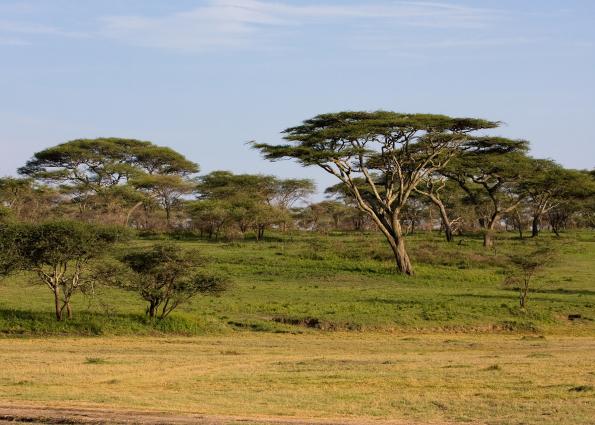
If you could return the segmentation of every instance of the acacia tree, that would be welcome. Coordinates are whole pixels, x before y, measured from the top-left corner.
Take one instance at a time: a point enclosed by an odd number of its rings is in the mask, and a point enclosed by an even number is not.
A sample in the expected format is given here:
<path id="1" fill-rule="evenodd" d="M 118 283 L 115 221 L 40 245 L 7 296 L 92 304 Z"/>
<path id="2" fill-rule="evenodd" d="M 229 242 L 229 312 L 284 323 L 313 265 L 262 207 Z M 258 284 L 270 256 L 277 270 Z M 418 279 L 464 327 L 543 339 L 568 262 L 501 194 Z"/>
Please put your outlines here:
<path id="1" fill-rule="evenodd" d="M 167 227 L 171 227 L 171 215 L 173 208 L 181 204 L 181 198 L 185 195 L 191 194 L 195 189 L 196 183 L 191 180 L 176 174 L 171 174 L 159 175 L 145 175 L 135 178 L 131 183 L 136 189 L 146 193 L 157 201 L 165 211 Z"/>
<path id="2" fill-rule="evenodd" d="M 41 217 L 47 217 L 49 212 L 59 203 L 60 197 L 59 193 L 51 188 L 46 186 L 37 184 L 33 179 L 28 178 L 0 177 L 0 205 L 10 210 L 12 216 L 21 221 L 33 221 L 37 220 Z"/>
<path id="3" fill-rule="evenodd" d="M 316 189 L 314 182 L 310 179 L 281 179 L 275 178 L 273 184 L 272 193 L 268 202 L 274 206 L 279 207 L 286 210 L 290 208 L 297 202 L 306 198 L 314 193 Z"/>
<path id="4" fill-rule="evenodd" d="M 125 288 L 137 291 L 142 298 L 149 303 L 147 313 L 149 317 L 162 319 L 168 316 L 172 311 L 198 294 L 218 294 L 226 290 L 228 286 L 228 282 L 226 278 L 207 273 L 203 269 L 204 263 L 197 252 L 184 251 L 177 245 L 170 243 L 156 245 L 149 250 L 130 253 L 123 258 L 123 262 L 131 269 L 133 276 L 131 280 L 122 284 Z"/>
<path id="5" fill-rule="evenodd" d="M 134 177 L 130 182 L 134 187 L 152 197 L 165 211 L 167 227 L 170 227 L 172 210 L 181 203 L 181 199 L 195 190 L 196 182 L 191 176 L 199 171 L 198 165 L 170 148 L 152 145 L 138 151 L 134 163 L 145 172 Z"/>
<path id="6" fill-rule="evenodd" d="M 452 242 L 454 239 L 454 229 L 456 224 L 460 221 L 460 217 L 455 216 L 454 219 L 449 212 L 449 206 L 456 202 L 457 197 L 461 194 L 461 190 L 453 182 L 443 175 L 436 173 L 437 174 L 427 176 L 422 183 L 415 189 L 417 193 L 426 196 L 433 205 L 438 209 L 440 216 L 442 228 L 447 242 Z"/>
<path id="7" fill-rule="evenodd" d="M 35 153 L 32 159 L 19 169 L 19 173 L 54 186 L 60 186 L 65 193 L 69 194 L 72 200 L 78 204 L 81 213 L 85 212 L 94 202 L 113 201 L 114 188 L 127 184 L 135 179 L 140 180 L 142 176 L 152 176 L 151 193 L 160 193 L 162 204 L 166 186 L 179 186 L 179 181 L 198 171 L 198 166 L 173 149 L 154 145 L 150 142 L 132 139 L 112 138 L 98 138 L 96 139 L 76 139 Z M 130 213 L 144 203 L 137 199 L 125 215 L 128 219 Z M 128 203 L 131 197 L 126 197 L 124 204 Z"/>
<path id="8" fill-rule="evenodd" d="M 474 205 L 484 236 L 484 247 L 493 247 L 493 234 L 496 226 L 503 216 L 512 212 L 521 204 L 526 197 L 526 193 L 521 185 L 522 181 L 530 175 L 532 170 L 531 161 L 525 154 L 528 149 L 528 142 L 521 140 L 512 140 L 499 137 L 481 137 L 466 143 L 464 152 L 452 161 L 441 172 L 458 183 L 467 195 L 467 201 Z"/>
<path id="9" fill-rule="evenodd" d="M 348 189 L 356 201 L 359 208 L 370 216 L 387 240 L 394 254 L 397 270 L 408 275 L 413 273 L 412 265 L 406 250 L 401 223 L 402 211 L 415 188 L 429 175 L 443 168 L 459 151 L 459 147 L 467 141 L 473 131 L 497 127 L 498 123 L 479 119 L 465 118 L 454 118 L 442 115 L 418 114 L 406 114 L 384 111 L 370 112 L 343 112 L 319 115 L 305 121 L 299 126 L 286 129 L 284 138 L 291 144 L 273 145 L 253 142 L 253 147 L 259 150 L 267 159 L 274 160 L 288 158 L 298 160 L 303 166 L 317 166 L 338 178 Z M 364 182 L 366 193 L 362 191 L 360 182 Z"/>
<path id="10" fill-rule="evenodd" d="M 134 166 L 135 154 L 138 150 L 148 147 L 152 143 L 130 139 L 108 138 L 100 138 L 98 139 L 78 139 L 55 146 L 36 153 L 26 164 L 18 170 L 20 174 L 55 185 L 64 185 L 71 189 L 73 193 L 83 197 L 91 193 L 96 193 L 107 187 L 118 185 L 126 182 L 129 178 L 140 171 Z"/>
<path id="11" fill-rule="evenodd" d="M 38 224 L 19 224 L 4 226 L 0 231 L 0 272 L 5 275 L 19 271 L 27 271 L 35 273 L 42 284 L 46 285 L 53 293 L 55 313 L 57 321 L 61 321 L 65 310 L 68 318 L 72 318 L 71 298 L 77 292 L 92 284 L 95 280 L 93 272 L 93 261 L 100 257 L 106 250 L 125 235 L 120 229 L 67 221 L 57 221 Z"/>
<path id="12" fill-rule="evenodd" d="M 505 279 L 505 284 L 518 287 L 519 295 L 519 304 L 520 308 L 525 309 L 527 302 L 530 290 L 534 284 L 534 280 L 537 274 L 556 260 L 559 252 L 551 246 L 537 246 L 533 251 L 519 255 L 509 255 L 509 270 L 507 270 L 507 275 Z"/>
<path id="13" fill-rule="evenodd" d="M 231 220 L 230 205 L 225 201 L 217 199 L 212 200 L 209 199 L 205 200 L 198 200 L 190 201 L 185 204 L 185 208 L 188 215 L 194 228 L 199 229 L 202 237 L 205 233 L 209 239 L 213 238 L 218 239 L 220 234 L 223 229 Z"/>
<path id="14" fill-rule="evenodd" d="M 593 192 L 593 186 L 588 174 L 575 170 L 566 169 L 550 160 L 534 159 L 532 172 L 522 183 L 523 189 L 526 191 L 528 204 L 531 210 L 532 232 L 532 237 L 538 236 L 540 231 L 542 217 L 554 209 L 577 199 L 585 198 Z"/>
<path id="15" fill-rule="evenodd" d="M 280 179 L 274 176 L 268 175 L 236 174 L 226 171 L 215 171 L 198 178 L 197 192 L 199 193 L 200 201 L 207 200 L 211 202 L 216 202 L 228 209 L 230 219 L 235 223 L 242 234 L 253 228 L 257 240 L 261 240 L 267 228 L 274 224 L 285 224 L 289 215 L 289 208 L 298 200 L 303 199 L 314 191 L 314 185 L 312 181 L 307 179 Z"/>

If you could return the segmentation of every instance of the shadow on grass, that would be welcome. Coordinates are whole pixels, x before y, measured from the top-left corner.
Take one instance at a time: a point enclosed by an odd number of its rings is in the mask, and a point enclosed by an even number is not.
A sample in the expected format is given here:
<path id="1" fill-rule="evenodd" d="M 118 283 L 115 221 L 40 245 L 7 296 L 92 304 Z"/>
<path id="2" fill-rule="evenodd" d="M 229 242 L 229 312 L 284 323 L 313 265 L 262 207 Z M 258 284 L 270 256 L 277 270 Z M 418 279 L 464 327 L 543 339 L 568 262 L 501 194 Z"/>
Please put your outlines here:
<path id="1" fill-rule="evenodd" d="M 533 290 L 534 293 L 553 294 L 580 295 L 595 296 L 595 291 L 591 290 L 583 289 L 578 289 L 574 290 L 561 288 L 555 289 L 537 289 Z"/>
<path id="2" fill-rule="evenodd" d="M 452 294 L 453 297 L 470 298 L 492 300 L 507 301 L 514 300 L 518 300 L 518 289 L 510 289 L 510 296 L 502 295 L 478 294 Z M 531 296 L 533 294 L 539 293 L 541 291 L 530 291 L 531 301 L 556 302 L 565 302 L 566 300 L 559 298 L 551 298 L 539 297 Z"/>
<path id="3" fill-rule="evenodd" d="M 165 334 L 194 335 L 202 333 L 201 326 L 196 322 L 182 317 L 172 316 L 162 320 L 150 320 L 147 316 L 139 314 L 127 314 L 115 313 L 111 314 L 84 312 L 75 312 L 73 319 L 56 320 L 53 312 L 34 311 L 0 308 L 0 335 L 13 336 L 75 335 L 84 336 L 111 335 L 156 335 Z"/>

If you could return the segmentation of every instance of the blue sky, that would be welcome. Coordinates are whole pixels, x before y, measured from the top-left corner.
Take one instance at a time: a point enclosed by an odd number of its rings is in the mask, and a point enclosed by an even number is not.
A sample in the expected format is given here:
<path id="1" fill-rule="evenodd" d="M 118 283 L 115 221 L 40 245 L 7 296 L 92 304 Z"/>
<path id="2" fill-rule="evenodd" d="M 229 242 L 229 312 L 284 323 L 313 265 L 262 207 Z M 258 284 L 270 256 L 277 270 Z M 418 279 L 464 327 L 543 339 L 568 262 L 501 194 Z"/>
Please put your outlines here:
<path id="1" fill-rule="evenodd" d="M 318 113 L 346 110 L 389 110 L 479 117 L 506 123 L 495 134 L 531 140 L 533 156 L 552 158 L 570 168 L 593 168 L 595 162 L 595 0 L 446 1 L 252 0 L 0 0 L 0 175 L 12 174 L 37 150 L 73 139 L 106 136 L 139 138 L 175 148 L 200 164 L 204 172 L 220 169 L 316 178 L 322 188 L 334 181 L 316 169 L 305 169 L 288 162 L 268 164 L 244 144 L 249 140 L 280 142 L 280 131 Z"/>

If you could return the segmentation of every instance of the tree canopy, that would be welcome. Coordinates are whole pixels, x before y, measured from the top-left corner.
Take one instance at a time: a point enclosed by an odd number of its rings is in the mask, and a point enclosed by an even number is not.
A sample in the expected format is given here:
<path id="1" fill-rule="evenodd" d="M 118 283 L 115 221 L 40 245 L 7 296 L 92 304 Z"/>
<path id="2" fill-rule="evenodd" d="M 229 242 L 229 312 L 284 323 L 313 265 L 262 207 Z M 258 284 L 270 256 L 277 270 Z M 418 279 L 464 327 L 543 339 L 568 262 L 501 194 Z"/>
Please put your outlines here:
<path id="1" fill-rule="evenodd" d="M 461 146 L 473 139 L 472 133 L 478 130 L 496 128 L 499 122 L 470 118 L 454 118 L 443 115 L 421 114 L 406 114 L 387 111 L 366 112 L 362 111 L 348 111 L 336 113 L 323 114 L 304 121 L 302 125 L 285 129 L 284 137 L 290 144 L 274 145 L 253 142 L 253 147 L 258 149 L 268 160 L 295 159 L 304 166 L 318 166 L 339 179 L 346 187 L 356 201 L 359 208 L 370 216 L 385 236 L 394 253 L 398 271 L 412 275 L 413 269 L 404 244 L 401 226 L 401 213 L 413 191 L 425 177 L 445 167 L 451 159 L 459 153 Z"/>

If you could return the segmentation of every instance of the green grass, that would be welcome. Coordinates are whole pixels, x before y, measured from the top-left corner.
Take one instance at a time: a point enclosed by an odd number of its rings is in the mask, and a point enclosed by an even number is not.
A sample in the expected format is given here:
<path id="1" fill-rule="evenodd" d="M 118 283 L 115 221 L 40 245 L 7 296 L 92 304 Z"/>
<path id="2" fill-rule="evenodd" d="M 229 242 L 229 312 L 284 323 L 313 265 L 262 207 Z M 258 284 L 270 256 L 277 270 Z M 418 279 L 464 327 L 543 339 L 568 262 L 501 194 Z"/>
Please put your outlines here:
<path id="1" fill-rule="evenodd" d="M 229 292 L 219 297 L 200 297 L 178 310 L 169 319 L 153 323 L 144 316 L 144 304 L 135 294 L 113 289 L 100 288 L 94 297 L 77 296 L 74 302 L 74 319 L 58 323 L 53 319 L 51 294 L 48 289 L 31 283 L 31 277 L 21 276 L 0 282 L 0 335 L 151 335 L 166 334 L 195 335 L 250 331 L 294 333 L 329 331 L 407 331 L 505 332 L 509 331 L 555 333 L 592 334 L 595 329 L 595 234 L 591 232 L 568 233 L 559 239 L 545 233 L 539 237 L 541 241 L 559 246 L 562 257 L 537 280 L 526 310 L 519 309 L 516 291 L 503 285 L 506 255 L 530 250 L 533 240 L 520 241 L 512 234 L 500 234 L 495 250 L 484 250 L 480 237 L 465 237 L 462 243 L 446 244 L 437 234 L 416 234 L 407 239 L 416 271 L 414 278 L 396 275 L 387 245 L 378 234 L 276 234 L 264 241 L 216 242 L 185 240 L 178 242 L 185 246 L 199 249 L 211 262 L 211 267 L 230 276 L 235 285 Z M 138 240 L 123 250 L 155 243 L 148 240 Z M 581 314 L 581 320 L 569 321 L 568 314 Z"/>

